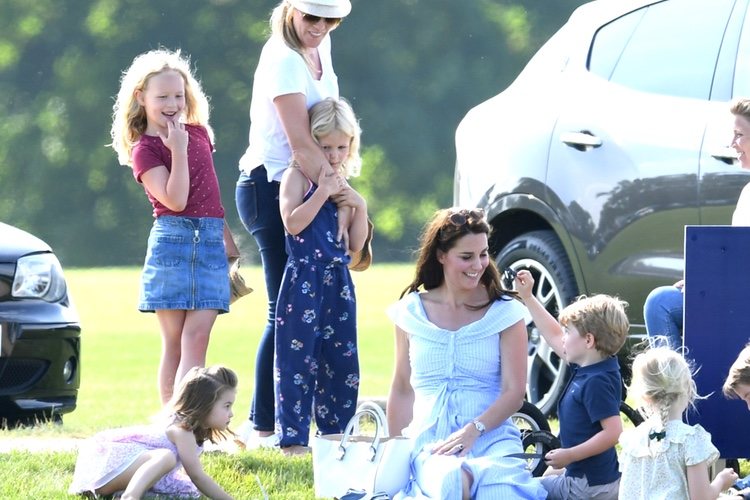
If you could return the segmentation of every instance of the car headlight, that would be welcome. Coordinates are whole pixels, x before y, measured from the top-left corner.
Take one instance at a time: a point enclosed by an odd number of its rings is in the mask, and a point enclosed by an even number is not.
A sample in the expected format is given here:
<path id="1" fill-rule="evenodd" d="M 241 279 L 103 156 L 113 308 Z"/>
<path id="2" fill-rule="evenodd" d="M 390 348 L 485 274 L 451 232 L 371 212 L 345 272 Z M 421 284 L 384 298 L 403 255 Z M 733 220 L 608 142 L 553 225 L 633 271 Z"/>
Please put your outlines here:
<path id="1" fill-rule="evenodd" d="M 54 254 L 45 253 L 26 256 L 18 259 L 12 289 L 12 296 L 18 298 L 36 298 L 51 302 L 56 302 L 63 298 L 66 292 L 66 285 L 61 265 Z"/>

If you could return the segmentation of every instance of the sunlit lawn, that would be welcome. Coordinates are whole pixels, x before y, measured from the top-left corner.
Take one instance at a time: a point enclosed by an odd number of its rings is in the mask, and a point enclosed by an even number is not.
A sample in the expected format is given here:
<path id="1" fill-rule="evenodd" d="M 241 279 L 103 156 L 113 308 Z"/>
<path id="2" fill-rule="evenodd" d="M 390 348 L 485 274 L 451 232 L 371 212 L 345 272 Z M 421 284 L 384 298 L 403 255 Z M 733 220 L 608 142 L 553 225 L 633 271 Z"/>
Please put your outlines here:
<path id="1" fill-rule="evenodd" d="M 82 381 L 76 411 L 65 416 L 63 427 L 46 425 L 35 428 L 0 432 L 0 440 L 10 438 L 86 437 L 103 428 L 145 423 L 160 409 L 156 383 L 156 373 L 160 348 L 160 338 L 155 315 L 137 312 L 139 268 L 66 269 L 70 290 L 80 314 L 82 327 Z M 358 302 L 359 345 L 361 369 L 361 396 L 383 396 L 387 393 L 392 370 L 393 346 L 393 327 L 385 315 L 386 306 L 398 299 L 400 292 L 411 279 L 412 265 L 375 265 L 365 273 L 354 273 Z M 208 364 L 223 363 L 237 371 L 240 381 L 234 424 L 235 430 L 247 416 L 253 386 L 255 354 L 259 336 L 266 318 L 266 299 L 260 267 L 242 267 L 247 283 L 256 290 L 234 304 L 230 313 L 220 316 L 213 330 L 208 355 Z M 271 499 L 313 499 L 311 457 L 289 459 L 274 451 L 254 451 L 231 455 L 206 454 L 203 461 L 210 473 L 237 498 L 262 498 L 259 481 Z M 67 451 L 56 453 L 15 452 L 0 455 L 0 499 L 62 499 L 72 476 L 76 453 Z"/>
<path id="2" fill-rule="evenodd" d="M 82 380 L 77 409 L 64 417 L 63 427 L 51 426 L 0 432 L 0 439 L 23 436 L 40 437 L 86 437 L 101 429 L 147 422 L 160 408 L 156 384 L 156 370 L 159 358 L 160 340 L 155 315 L 138 313 L 135 307 L 138 291 L 139 269 L 133 268 L 67 269 L 66 276 L 81 317 L 82 329 Z M 369 271 L 354 274 L 358 300 L 359 348 L 361 367 L 361 396 L 385 396 L 390 382 L 393 357 L 393 327 L 385 314 L 385 309 L 394 302 L 412 277 L 412 264 L 392 265 L 375 264 Z M 237 371 L 240 381 L 234 424 L 236 429 L 247 416 L 253 386 L 255 350 L 266 316 L 266 299 L 260 267 L 245 267 L 242 273 L 255 292 L 239 300 L 228 314 L 220 316 L 214 328 L 208 354 L 208 363 L 223 363 Z M 237 498 L 262 498 L 259 481 L 271 499 L 312 499 L 312 466 L 309 456 L 290 460 L 273 451 L 254 451 L 231 455 L 208 454 L 203 460 L 211 474 Z M 37 454 L 21 452 L 0 455 L 0 499 L 62 498 L 72 475 L 75 452 Z M 557 421 L 551 421 L 553 429 L 557 431 Z"/>
<path id="3" fill-rule="evenodd" d="M 77 410 L 64 418 L 64 427 L 71 432 L 87 434 L 97 429 L 143 421 L 159 409 L 156 375 L 160 349 L 160 336 L 155 316 L 136 311 L 139 270 L 134 268 L 111 268 L 107 269 L 68 270 L 66 274 L 81 317 L 82 329 L 82 380 Z M 386 306 L 394 302 L 411 277 L 412 266 L 408 265 L 375 265 L 365 273 L 353 273 L 358 300 L 359 347 L 361 367 L 361 395 L 386 395 L 392 371 L 393 328 L 385 314 Z M 240 383 L 235 411 L 237 426 L 247 414 L 254 381 L 254 360 L 259 337 L 267 315 L 267 301 L 260 267 L 242 267 L 243 276 L 256 291 L 234 303 L 229 314 L 220 315 L 213 329 L 208 354 L 208 364 L 222 363 L 237 371 Z"/>

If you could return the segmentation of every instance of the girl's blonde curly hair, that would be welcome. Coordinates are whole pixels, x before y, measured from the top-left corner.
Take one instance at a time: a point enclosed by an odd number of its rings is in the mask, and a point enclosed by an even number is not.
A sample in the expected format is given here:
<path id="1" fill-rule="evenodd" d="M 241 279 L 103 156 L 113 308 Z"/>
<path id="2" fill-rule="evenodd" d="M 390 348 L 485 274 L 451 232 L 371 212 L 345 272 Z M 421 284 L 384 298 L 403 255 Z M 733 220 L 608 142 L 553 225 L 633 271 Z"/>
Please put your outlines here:
<path id="1" fill-rule="evenodd" d="M 174 51 L 162 48 L 138 55 L 123 73 L 120 82 L 120 88 L 113 107 L 113 120 L 110 134 L 112 139 L 111 147 L 115 150 L 121 165 L 132 166 L 132 149 L 145 132 L 147 125 L 145 109 L 137 102 L 137 92 L 145 90 L 151 77 L 167 71 L 174 71 L 183 76 L 186 106 L 183 118 L 185 123 L 202 126 L 206 128 L 213 143 L 213 132 L 209 124 L 209 103 L 200 83 L 193 75 L 191 71 L 189 58 L 183 57 L 179 49 Z"/>
<path id="2" fill-rule="evenodd" d="M 627 392 L 639 403 L 641 413 L 647 418 L 654 416 L 660 425 L 657 430 L 663 430 L 666 426 L 669 414 L 673 406 L 678 403 L 693 407 L 696 400 L 705 398 L 698 394 L 694 378 L 695 371 L 691 363 L 680 353 L 673 350 L 667 346 L 659 346 L 650 348 L 638 354 L 635 358 L 632 365 L 632 380 Z"/>

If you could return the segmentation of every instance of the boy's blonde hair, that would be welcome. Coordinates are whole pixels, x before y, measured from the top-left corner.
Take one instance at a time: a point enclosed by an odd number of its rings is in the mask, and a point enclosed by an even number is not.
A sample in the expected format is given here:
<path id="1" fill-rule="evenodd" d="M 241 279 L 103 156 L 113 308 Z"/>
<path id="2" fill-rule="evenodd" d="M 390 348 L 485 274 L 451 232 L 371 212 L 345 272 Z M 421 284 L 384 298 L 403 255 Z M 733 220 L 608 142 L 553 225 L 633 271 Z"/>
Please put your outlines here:
<path id="1" fill-rule="evenodd" d="M 111 129 L 112 147 L 116 151 L 120 164 L 132 166 L 132 150 L 146 130 L 147 122 L 145 110 L 136 100 L 136 92 L 145 90 L 151 77 L 167 71 L 175 71 L 183 77 L 186 105 L 184 115 L 185 123 L 202 126 L 206 128 L 213 143 L 213 132 L 209 125 L 209 103 L 200 83 L 193 75 L 191 71 L 189 58 L 182 57 L 180 50 L 157 49 L 138 55 L 123 73 L 120 82 L 120 88 L 113 109 L 113 120 Z"/>
<path id="2" fill-rule="evenodd" d="M 746 385 L 750 386 L 750 342 L 741 351 L 736 359 L 731 366 L 728 374 L 722 389 L 724 395 L 729 398 L 740 398 L 735 389 L 740 385 Z"/>
<path id="3" fill-rule="evenodd" d="M 588 333 L 592 334 L 596 343 L 596 349 L 603 354 L 609 356 L 616 354 L 622 347 L 627 339 L 629 328 L 629 322 L 625 310 L 628 304 L 618 298 L 602 294 L 589 297 L 581 296 L 578 300 L 564 308 L 559 315 L 559 321 L 562 326 L 573 325 L 582 336 Z"/>
<path id="4" fill-rule="evenodd" d="M 634 359 L 632 366 L 632 380 L 627 392 L 639 403 L 646 417 L 653 415 L 658 416 L 662 430 L 666 425 L 670 410 L 675 403 L 683 401 L 692 407 L 696 399 L 700 398 L 693 378 L 694 372 L 690 362 L 679 353 L 673 350 L 668 346 L 658 346 L 646 350 L 638 354 Z"/>
<path id="5" fill-rule="evenodd" d="M 351 106 L 346 99 L 329 97 L 313 105 L 309 110 L 311 134 L 317 143 L 321 137 L 336 131 L 340 132 L 350 137 L 349 154 L 342 164 L 342 173 L 346 178 L 359 176 L 361 169 L 361 158 L 359 153 L 361 130 L 357 119 Z"/>

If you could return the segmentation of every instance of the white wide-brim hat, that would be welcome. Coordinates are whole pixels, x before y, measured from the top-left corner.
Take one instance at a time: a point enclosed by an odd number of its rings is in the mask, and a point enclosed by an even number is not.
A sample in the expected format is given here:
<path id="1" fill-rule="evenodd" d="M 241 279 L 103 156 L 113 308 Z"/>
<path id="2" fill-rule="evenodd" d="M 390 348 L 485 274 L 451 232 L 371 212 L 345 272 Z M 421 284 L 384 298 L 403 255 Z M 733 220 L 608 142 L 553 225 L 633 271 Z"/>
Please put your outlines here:
<path id="1" fill-rule="evenodd" d="M 288 0 L 293 7 L 303 13 L 316 16 L 328 18 L 342 18 L 348 15 L 351 10 L 351 4 L 349 0 Z"/>

